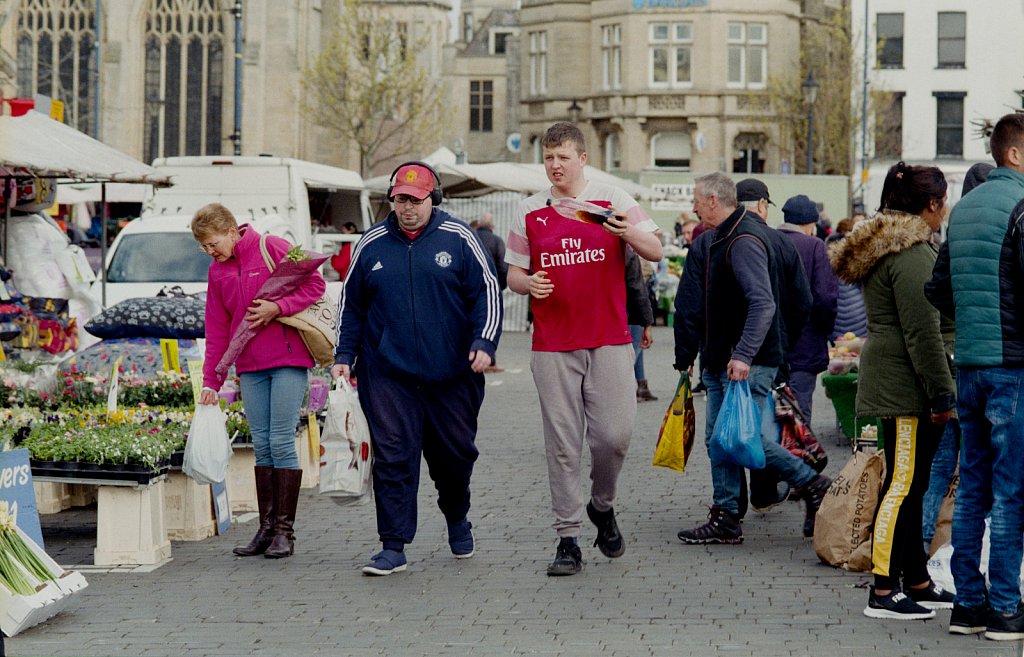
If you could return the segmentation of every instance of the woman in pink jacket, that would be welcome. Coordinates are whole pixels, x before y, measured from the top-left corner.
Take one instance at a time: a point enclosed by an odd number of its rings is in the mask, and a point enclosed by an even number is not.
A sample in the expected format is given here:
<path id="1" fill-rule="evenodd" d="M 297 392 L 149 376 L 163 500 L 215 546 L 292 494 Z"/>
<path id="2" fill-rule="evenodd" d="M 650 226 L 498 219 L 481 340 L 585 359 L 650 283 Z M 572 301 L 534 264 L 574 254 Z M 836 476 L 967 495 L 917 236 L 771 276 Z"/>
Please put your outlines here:
<path id="1" fill-rule="evenodd" d="M 256 294 L 271 273 L 260 252 L 260 234 L 248 224 L 239 226 L 230 210 L 214 202 L 200 209 L 191 221 L 191 230 L 200 247 L 214 259 L 209 268 L 206 310 L 206 348 L 200 404 L 218 404 L 218 391 L 225 380 L 214 371 L 239 325 L 244 321 L 261 328 L 241 352 L 235 362 L 247 419 L 251 430 L 256 461 L 255 475 L 260 521 L 259 530 L 248 545 L 235 548 L 234 553 L 240 556 L 263 555 L 268 558 L 289 557 L 294 551 L 293 527 L 301 478 L 295 444 L 295 430 L 302 401 L 308 385 L 309 370 L 315 363 L 296 329 L 274 321 L 279 315 L 291 315 L 304 309 L 319 299 L 325 291 L 325 283 L 319 273 L 314 273 L 306 284 L 295 293 L 274 301 L 256 298 Z M 265 245 L 274 262 L 281 262 L 290 246 L 285 239 L 268 235 Z"/>

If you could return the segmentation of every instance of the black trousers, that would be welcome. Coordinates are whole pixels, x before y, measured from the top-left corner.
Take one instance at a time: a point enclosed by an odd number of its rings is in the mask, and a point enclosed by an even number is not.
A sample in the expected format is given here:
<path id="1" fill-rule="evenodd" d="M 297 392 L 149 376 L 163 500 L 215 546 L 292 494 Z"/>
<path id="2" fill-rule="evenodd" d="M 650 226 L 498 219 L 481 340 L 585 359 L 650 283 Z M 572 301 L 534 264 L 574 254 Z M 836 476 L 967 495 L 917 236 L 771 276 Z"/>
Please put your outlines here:
<path id="1" fill-rule="evenodd" d="M 419 484 L 421 456 L 426 460 L 429 474 L 438 493 L 438 505 L 449 524 L 464 520 L 470 507 L 470 480 L 478 452 L 475 443 L 478 415 L 484 397 L 484 376 L 469 371 L 448 382 L 423 384 L 397 379 L 371 366 L 357 367 L 360 403 L 368 422 L 374 454 L 373 479 L 378 531 L 384 548 L 400 550 L 414 539 L 417 526 L 417 496 Z"/>
<path id="2" fill-rule="evenodd" d="M 883 487 L 883 496 L 876 511 L 873 534 L 872 557 L 875 589 L 900 588 L 900 577 L 908 585 L 916 585 L 930 580 L 927 568 L 928 556 L 923 547 L 922 528 L 922 502 L 929 483 L 931 464 L 945 426 L 933 424 L 928 415 L 914 417 L 882 418 L 882 425 L 886 471 Z"/>

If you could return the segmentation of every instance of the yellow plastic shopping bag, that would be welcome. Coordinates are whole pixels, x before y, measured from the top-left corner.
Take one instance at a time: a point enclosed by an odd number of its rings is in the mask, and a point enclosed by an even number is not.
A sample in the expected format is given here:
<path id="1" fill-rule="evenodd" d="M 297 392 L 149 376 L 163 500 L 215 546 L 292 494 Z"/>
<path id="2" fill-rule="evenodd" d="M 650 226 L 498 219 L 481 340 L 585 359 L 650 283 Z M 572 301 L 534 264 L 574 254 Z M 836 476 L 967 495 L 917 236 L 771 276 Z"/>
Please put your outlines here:
<path id="1" fill-rule="evenodd" d="M 695 414 L 689 376 L 684 373 L 681 377 L 674 397 L 665 414 L 660 430 L 653 461 L 654 466 L 666 467 L 681 472 L 685 471 L 685 466 L 693 447 L 695 432 Z"/>

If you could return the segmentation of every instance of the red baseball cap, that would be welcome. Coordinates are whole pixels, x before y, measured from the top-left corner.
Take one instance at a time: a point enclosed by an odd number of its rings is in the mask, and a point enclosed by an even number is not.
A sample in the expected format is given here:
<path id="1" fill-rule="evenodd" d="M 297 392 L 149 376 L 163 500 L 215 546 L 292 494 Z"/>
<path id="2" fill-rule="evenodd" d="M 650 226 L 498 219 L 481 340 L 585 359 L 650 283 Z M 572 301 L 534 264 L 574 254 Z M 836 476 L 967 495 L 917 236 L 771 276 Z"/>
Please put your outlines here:
<path id="1" fill-rule="evenodd" d="M 410 196 L 421 200 L 427 198 L 435 188 L 435 181 L 434 176 L 429 169 L 420 165 L 410 164 L 401 167 L 396 173 L 391 191 L 391 197 L 401 194 Z"/>

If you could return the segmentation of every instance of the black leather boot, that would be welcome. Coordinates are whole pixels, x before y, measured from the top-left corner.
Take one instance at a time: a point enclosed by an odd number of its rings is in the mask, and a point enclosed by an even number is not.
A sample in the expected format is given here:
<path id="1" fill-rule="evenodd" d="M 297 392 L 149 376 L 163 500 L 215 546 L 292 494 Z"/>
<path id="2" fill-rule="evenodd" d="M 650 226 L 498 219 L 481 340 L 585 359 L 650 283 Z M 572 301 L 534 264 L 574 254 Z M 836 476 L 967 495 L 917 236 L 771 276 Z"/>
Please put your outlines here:
<path id="1" fill-rule="evenodd" d="M 265 558 L 281 558 L 291 556 L 294 551 L 294 539 L 293 528 L 302 476 L 302 469 L 288 469 L 274 468 L 274 517 L 273 540 L 264 553 Z"/>
<path id="2" fill-rule="evenodd" d="M 239 556 L 254 556 L 263 554 L 270 545 L 273 538 L 274 510 L 274 487 L 273 468 L 268 466 L 255 466 L 255 478 L 259 517 L 259 528 L 255 536 L 248 545 L 234 548 L 233 553 Z"/>

